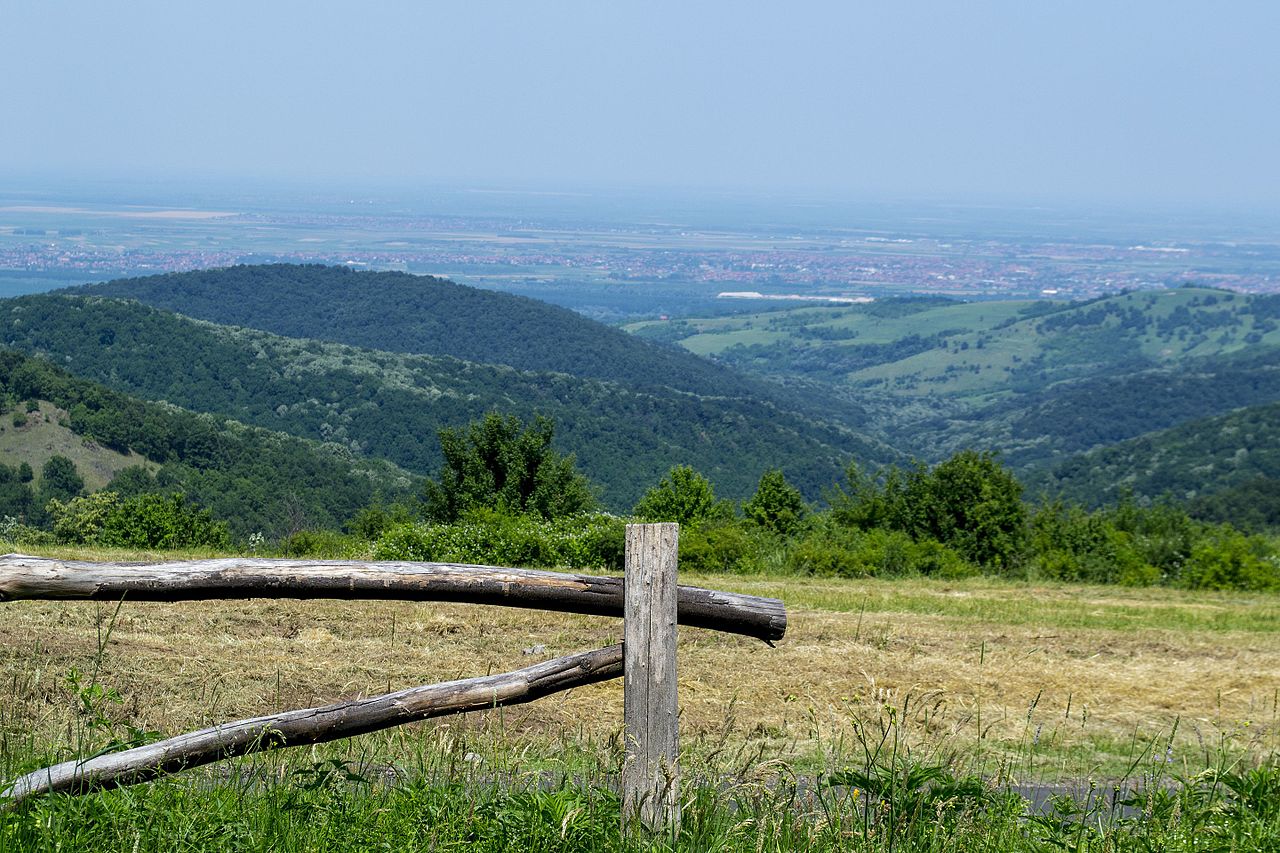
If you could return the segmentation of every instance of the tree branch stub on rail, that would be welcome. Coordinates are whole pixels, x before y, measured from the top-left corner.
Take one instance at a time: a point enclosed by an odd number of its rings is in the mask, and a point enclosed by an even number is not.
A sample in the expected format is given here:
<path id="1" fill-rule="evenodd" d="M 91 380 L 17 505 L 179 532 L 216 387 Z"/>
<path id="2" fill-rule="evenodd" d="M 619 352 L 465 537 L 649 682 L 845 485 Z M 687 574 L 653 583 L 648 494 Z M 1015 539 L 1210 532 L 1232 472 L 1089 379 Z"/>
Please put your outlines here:
<path id="1" fill-rule="evenodd" d="M 622 578 L 522 569 L 443 563 L 256 559 L 239 557 L 160 563 L 88 562 L 10 554 L 0 557 L 0 602 L 26 599 L 61 600 L 72 599 L 154 601 L 267 598 L 315 598 L 408 600 L 485 604 L 621 617 L 625 608 Z M 740 634 L 773 643 L 784 635 L 787 622 L 785 607 L 780 600 L 680 585 L 677 590 L 678 624 Z"/>

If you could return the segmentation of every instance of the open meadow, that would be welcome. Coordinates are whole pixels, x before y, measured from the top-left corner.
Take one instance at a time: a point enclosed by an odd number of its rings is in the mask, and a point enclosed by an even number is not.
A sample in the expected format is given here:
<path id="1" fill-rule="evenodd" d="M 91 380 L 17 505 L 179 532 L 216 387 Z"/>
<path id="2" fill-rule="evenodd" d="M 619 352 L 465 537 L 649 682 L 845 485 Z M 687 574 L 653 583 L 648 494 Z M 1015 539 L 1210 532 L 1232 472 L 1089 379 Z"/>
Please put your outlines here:
<path id="1" fill-rule="evenodd" d="M 781 784 L 814 810 L 825 779 L 868 763 L 869 755 L 980 777 L 991 790 L 1011 786 L 1024 794 L 1135 785 L 1158 763 L 1164 778 L 1193 777 L 1209 768 L 1269 766 L 1280 743 L 1280 599 L 1273 595 L 1015 583 L 983 578 L 944 581 L 681 575 L 683 583 L 784 599 L 791 622 L 778 647 L 700 629 L 682 628 L 678 653 L 682 749 L 694 801 L 711 778 L 713 791 L 748 783 L 775 794 Z M 450 679 L 516 669 L 535 661 L 620 641 L 621 620 L 478 606 L 384 602 L 260 600 L 180 603 L 4 602 L 0 629 L 0 774 L 5 778 L 151 732 L 169 735 L 214 723 Z M 623 701 L 616 680 L 514 708 L 444 719 L 347 741 L 192 771 L 150 786 L 24 806 L 28 819 L 67 831 L 87 814 L 117 815 L 146 849 L 171 849 L 136 828 L 137 815 L 159 808 L 223 814 L 231 791 L 247 797 L 244 778 L 302 781 L 360 787 L 380 778 L 403 780 L 381 796 L 395 799 L 416 775 L 454 787 L 453 798 L 468 801 L 467 785 L 494 786 L 588 784 L 607 791 L 616 766 Z M 250 822 L 249 836 L 311 849 L 315 836 Z M 45 840 L 76 838 L 87 848 L 108 849 L 119 836 L 59 836 L 56 831 Z M 589 801 L 580 814 L 612 813 L 608 802 Z M 49 555 L 91 559 L 104 554 L 60 550 Z M 11 823 L 8 838 L 37 839 Z M 115 559 L 155 556 L 112 552 Z"/>

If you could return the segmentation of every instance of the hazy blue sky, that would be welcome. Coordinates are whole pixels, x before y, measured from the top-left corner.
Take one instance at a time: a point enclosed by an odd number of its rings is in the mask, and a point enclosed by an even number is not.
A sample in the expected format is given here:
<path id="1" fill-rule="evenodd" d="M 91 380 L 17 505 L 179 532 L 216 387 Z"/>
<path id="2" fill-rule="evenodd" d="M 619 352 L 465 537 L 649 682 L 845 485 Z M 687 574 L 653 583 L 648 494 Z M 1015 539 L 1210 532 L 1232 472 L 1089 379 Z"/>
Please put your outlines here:
<path id="1" fill-rule="evenodd" d="M 483 2 L 237 2 L 6 0 L 0 22 L 0 173 L 240 175 L 557 186 L 598 184 L 828 190 L 855 195 L 1002 195 L 1147 203 L 1280 205 L 1280 3 L 1157 0 L 965 2 L 661 2 Z"/>

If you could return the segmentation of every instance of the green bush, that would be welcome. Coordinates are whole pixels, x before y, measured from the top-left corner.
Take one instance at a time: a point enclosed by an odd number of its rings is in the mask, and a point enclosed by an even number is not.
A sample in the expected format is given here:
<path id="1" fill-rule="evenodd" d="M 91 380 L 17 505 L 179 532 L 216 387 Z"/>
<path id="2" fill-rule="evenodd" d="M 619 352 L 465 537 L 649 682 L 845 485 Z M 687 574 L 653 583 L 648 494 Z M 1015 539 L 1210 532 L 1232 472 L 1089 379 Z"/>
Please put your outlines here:
<path id="1" fill-rule="evenodd" d="M 1107 513 L 1089 512 L 1077 506 L 1068 507 L 1056 503 L 1043 506 L 1034 513 L 1030 522 L 1032 551 L 1031 570 L 1035 576 L 1053 580 L 1096 583 L 1117 583 L 1137 586 L 1158 583 L 1161 579 L 1161 570 L 1146 561 L 1135 535 L 1119 527 Z"/>
<path id="2" fill-rule="evenodd" d="M 103 491 L 86 496 L 72 498 L 65 503 L 53 498 L 48 504 L 47 510 L 52 519 L 52 531 L 58 542 L 72 544 L 97 543 L 110 514 L 120 506 L 121 496 L 113 491 Z"/>
<path id="3" fill-rule="evenodd" d="M 1022 486 L 991 454 L 963 450 L 931 469 L 920 464 L 906 471 L 891 466 L 872 478 L 853 465 L 847 471 L 847 485 L 830 496 L 833 518 L 840 523 L 867 531 L 881 529 L 900 531 L 921 542 L 932 539 L 956 551 L 965 561 L 1007 572 L 1022 562 L 1026 533 L 1026 511 L 1021 499 Z"/>
<path id="4" fill-rule="evenodd" d="M 74 544 L 94 544 L 122 547 L 165 549 L 194 547 L 227 548 L 231 545 L 227 523 L 214 520 L 208 511 L 190 502 L 180 493 L 169 495 L 145 494 L 124 498 L 114 492 L 104 491 L 85 496 L 75 497 L 64 503 L 56 499 L 49 501 L 48 511 L 52 518 L 53 536 L 60 542 Z"/>
<path id="5" fill-rule="evenodd" d="M 98 537 L 99 544 L 111 546 L 159 549 L 170 549 L 200 547 L 226 549 L 230 547 L 230 534 L 227 522 L 215 521 L 209 511 L 192 503 L 181 492 L 169 495 L 144 494 L 125 499 L 108 514 Z"/>
<path id="6" fill-rule="evenodd" d="M 479 509 L 515 514 L 532 514 L 548 519 L 574 516 L 595 509 L 597 502 L 586 479 L 576 468 L 574 457 L 561 455 L 551 446 L 554 436 L 554 422 L 540 415 L 528 426 L 516 417 L 491 413 L 461 429 L 442 429 L 438 433 L 444 458 L 438 480 L 429 480 L 424 487 L 425 515 L 435 522 L 454 522 Z"/>
<path id="7" fill-rule="evenodd" d="M 17 545 L 35 545 L 40 546 L 56 544 L 58 539 L 50 532 L 21 523 L 15 516 L 7 515 L 0 518 L 0 541 Z"/>
<path id="8" fill-rule="evenodd" d="M 756 491 L 742 508 L 747 518 L 764 528 L 780 535 L 788 535 L 797 531 L 808 514 L 808 508 L 799 490 L 787 482 L 782 472 L 777 469 L 771 469 L 762 476 Z"/>
<path id="9" fill-rule="evenodd" d="M 282 556 L 298 558 L 307 557 L 319 559 L 345 559 L 354 557 L 367 547 L 364 541 L 334 531 L 322 530 L 302 530 L 289 535 L 281 544 L 281 552 Z"/>
<path id="10" fill-rule="evenodd" d="M 766 546 L 761 535 L 752 536 L 737 520 L 710 521 L 695 527 L 680 529 L 679 562 L 681 570 L 710 573 L 739 573 L 751 571 L 757 557 Z"/>
<path id="11" fill-rule="evenodd" d="M 966 560 L 953 549 L 933 539 L 915 540 L 904 532 L 880 528 L 863 531 L 852 530 L 838 525 L 829 524 L 814 529 L 791 548 L 787 562 L 788 569 L 796 573 L 846 577 L 863 577 L 880 576 L 893 577 L 918 575 L 951 578 L 967 577 L 978 574 L 978 568 Z"/>
<path id="12" fill-rule="evenodd" d="M 690 528 L 710 519 L 732 518 L 732 506 L 716 500 L 711 483 L 701 474 L 689 466 L 674 466 L 657 485 L 649 489 L 633 509 L 636 518 L 645 522 L 677 522 L 684 528 Z"/>
<path id="13" fill-rule="evenodd" d="M 1238 590 L 1280 590 L 1280 558 L 1262 536 L 1248 536 L 1227 526 L 1212 528 L 1207 535 L 1195 543 L 1177 581 L 1179 585 L 1193 589 Z"/>
<path id="14" fill-rule="evenodd" d="M 590 514 L 550 521 L 530 516 L 512 516 L 490 510 L 479 510 L 452 524 L 418 523 L 398 526 L 390 530 L 379 539 L 374 548 L 374 559 L 469 563 L 487 565 L 622 570 L 624 556 L 625 522 L 621 519 L 603 514 Z"/>
<path id="15" fill-rule="evenodd" d="M 347 532 L 366 541 L 375 541 L 391 528 L 412 522 L 413 515 L 409 507 L 399 502 L 388 506 L 377 504 L 360 509 L 345 525 Z"/>

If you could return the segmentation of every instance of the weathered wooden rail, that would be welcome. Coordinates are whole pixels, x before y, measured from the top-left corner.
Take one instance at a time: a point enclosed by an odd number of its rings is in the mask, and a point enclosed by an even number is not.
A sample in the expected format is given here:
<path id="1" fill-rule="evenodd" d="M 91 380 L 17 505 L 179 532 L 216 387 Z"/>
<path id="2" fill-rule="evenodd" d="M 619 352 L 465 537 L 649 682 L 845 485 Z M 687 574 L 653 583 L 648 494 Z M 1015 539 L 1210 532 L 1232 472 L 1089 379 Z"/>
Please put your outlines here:
<path id="1" fill-rule="evenodd" d="M 570 688 L 612 679 L 623 674 L 623 649 L 621 644 L 550 660 L 514 672 L 417 687 L 378 696 L 242 720 L 192 732 L 131 749 L 53 765 L 18 778 L 1 795 L 17 802 L 40 793 L 76 793 L 140 783 L 171 773 L 261 750 L 326 742 L 438 716 L 525 703 Z"/>
<path id="2" fill-rule="evenodd" d="M 55 792 L 76 793 L 137 783 L 225 758 L 264 750 L 329 741 L 438 716 L 529 702 L 560 691 L 623 676 L 626 756 L 622 770 L 624 823 L 636 818 L 651 829 L 679 826 L 677 705 L 675 644 L 677 623 L 733 633 L 773 642 L 782 638 L 788 625 L 785 607 L 779 600 L 676 585 L 678 528 L 675 524 L 627 525 L 624 578 L 445 563 L 277 560 L 238 558 L 160 563 L 93 563 L 11 554 L 0 557 L 0 602 L 36 599 L 158 601 L 265 598 L 381 599 L 486 604 L 624 618 L 624 644 L 558 658 L 508 673 L 412 688 L 382 695 L 232 722 L 126 750 L 54 765 L 13 780 L 0 794 L 0 807 L 13 807 L 32 796 Z"/>
<path id="3" fill-rule="evenodd" d="M 494 605 L 604 616 L 624 616 L 624 578 L 450 563 L 280 560 L 235 557 L 206 560 L 157 563 L 88 562 L 10 554 L 0 557 L 0 602 L 22 600 L 182 601 L 224 599 L 281 598 L 430 601 Z M 782 601 L 681 585 L 675 592 L 678 624 L 738 634 L 773 642 L 784 636 L 787 614 Z"/>

